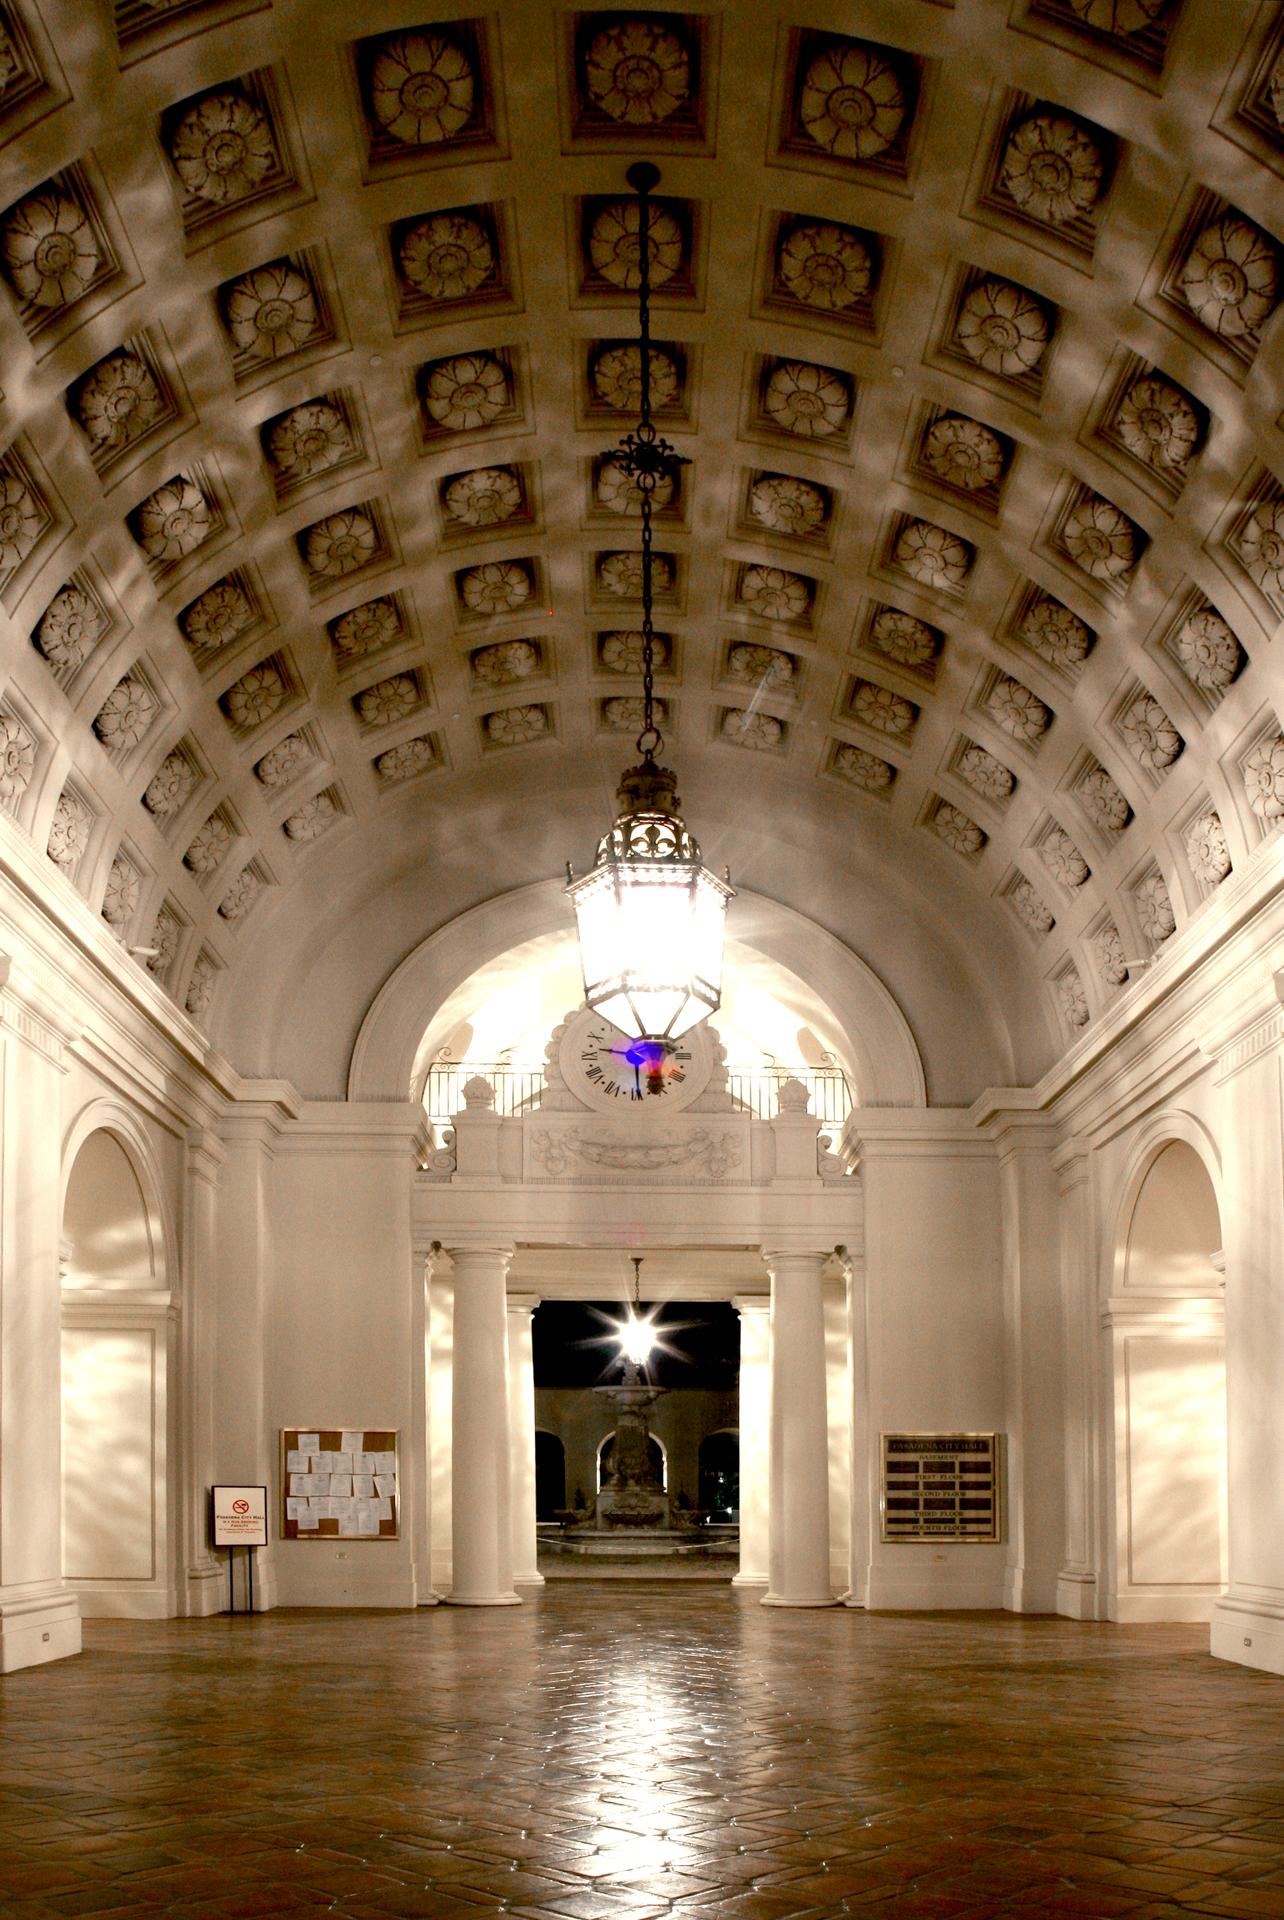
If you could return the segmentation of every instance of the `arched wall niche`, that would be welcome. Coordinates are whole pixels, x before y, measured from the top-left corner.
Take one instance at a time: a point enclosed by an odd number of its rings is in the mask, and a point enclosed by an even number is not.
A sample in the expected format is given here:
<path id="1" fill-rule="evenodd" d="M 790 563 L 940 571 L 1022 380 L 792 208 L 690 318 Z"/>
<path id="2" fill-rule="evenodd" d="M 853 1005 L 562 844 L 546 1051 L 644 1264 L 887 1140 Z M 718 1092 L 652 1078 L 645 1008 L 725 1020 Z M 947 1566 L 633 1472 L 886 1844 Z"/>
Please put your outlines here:
<path id="1" fill-rule="evenodd" d="M 143 1130 L 123 1105 L 101 1098 L 80 1110 L 63 1144 L 62 1463 L 63 1574 L 87 1615 L 160 1618 L 176 1612 L 174 1445 L 177 1242 L 153 1150 Z"/>
<path id="2" fill-rule="evenodd" d="M 1110 1410 L 1105 1433 L 1108 1495 L 1106 1608 L 1116 1620 L 1206 1620 L 1227 1576 L 1226 1368 L 1222 1278 L 1220 1165 L 1212 1135 L 1193 1115 L 1177 1109 L 1154 1116 L 1135 1148 L 1113 1213 L 1103 1317 L 1110 1359 L 1103 1403 Z"/>
<path id="3" fill-rule="evenodd" d="M 82 1108 L 65 1135 L 62 1152 L 61 1218 L 65 1288 L 104 1291 L 166 1290 L 177 1284 L 176 1236 L 151 1144 L 129 1110 L 116 1101 L 101 1098 Z"/>
<path id="4" fill-rule="evenodd" d="M 467 1014 L 470 981 L 479 994 L 489 978 L 506 977 L 511 964 L 535 963 L 566 935 L 565 906 L 560 883 L 541 883 L 483 904 L 429 938 L 397 968 L 369 1009 L 353 1051 L 347 1096 L 357 1102 L 418 1097 L 434 1047 Z M 924 1106 L 928 1087 L 917 1042 L 896 1000 L 868 966 L 833 936 L 778 902 L 745 893 L 737 897 L 736 963 L 761 970 L 779 997 L 785 998 L 843 1062 L 862 1106 Z"/>
<path id="5" fill-rule="evenodd" d="M 1107 1295 L 1129 1292 L 1206 1292 L 1220 1280 L 1207 1256 L 1220 1250 L 1223 1191 L 1221 1157 L 1212 1132 L 1197 1116 L 1175 1107 L 1154 1115 L 1135 1143 L 1112 1208 L 1107 1213 L 1103 1291 Z"/>

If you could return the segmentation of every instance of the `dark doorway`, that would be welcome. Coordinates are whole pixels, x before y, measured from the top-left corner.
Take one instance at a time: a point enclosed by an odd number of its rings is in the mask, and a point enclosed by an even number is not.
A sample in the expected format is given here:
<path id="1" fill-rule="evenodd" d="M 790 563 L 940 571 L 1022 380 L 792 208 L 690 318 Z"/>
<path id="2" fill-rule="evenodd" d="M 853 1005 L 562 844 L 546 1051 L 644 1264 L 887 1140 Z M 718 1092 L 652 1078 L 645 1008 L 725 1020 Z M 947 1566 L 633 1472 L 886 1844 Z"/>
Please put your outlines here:
<path id="1" fill-rule="evenodd" d="M 724 1429 L 705 1436 L 701 1441 L 699 1449 L 699 1506 L 708 1512 L 715 1523 L 734 1523 L 739 1521 L 739 1438 L 737 1430 Z"/>
<path id="2" fill-rule="evenodd" d="M 535 1435 L 535 1483 L 537 1520 L 554 1520 L 558 1512 L 566 1508 L 566 1479 L 564 1446 L 560 1438 L 552 1433 L 537 1428 Z"/>

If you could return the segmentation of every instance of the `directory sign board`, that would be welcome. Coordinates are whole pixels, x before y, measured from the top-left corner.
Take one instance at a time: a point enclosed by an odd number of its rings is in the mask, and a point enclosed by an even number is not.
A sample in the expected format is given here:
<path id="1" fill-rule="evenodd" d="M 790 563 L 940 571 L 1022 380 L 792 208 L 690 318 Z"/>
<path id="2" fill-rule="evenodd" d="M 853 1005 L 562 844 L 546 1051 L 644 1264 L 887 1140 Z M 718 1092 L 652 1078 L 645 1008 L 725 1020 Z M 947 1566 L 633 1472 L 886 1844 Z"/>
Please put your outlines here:
<path id="1" fill-rule="evenodd" d="M 882 1435 L 882 1540 L 919 1542 L 945 1540 L 994 1542 L 1001 1538 L 999 1435 L 992 1433 L 886 1433 Z"/>

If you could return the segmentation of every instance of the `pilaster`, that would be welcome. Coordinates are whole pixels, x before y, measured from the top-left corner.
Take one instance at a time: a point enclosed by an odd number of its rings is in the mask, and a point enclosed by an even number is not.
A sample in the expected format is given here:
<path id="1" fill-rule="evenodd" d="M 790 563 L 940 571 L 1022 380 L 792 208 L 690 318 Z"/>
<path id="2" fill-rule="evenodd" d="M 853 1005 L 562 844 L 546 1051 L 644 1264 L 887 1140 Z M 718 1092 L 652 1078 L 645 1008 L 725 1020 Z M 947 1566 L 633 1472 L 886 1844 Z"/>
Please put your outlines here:
<path id="1" fill-rule="evenodd" d="M 1015 1612 L 1050 1612 L 1055 1606 L 1064 1542 L 1064 1459 L 1062 1435 L 1061 1298 L 1059 1250 L 1055 1228 L 1058 1210 L 1057 1178 L 1051 1161 L 1057 1133 L 1043 1118 L 1027 1113 L 1004 1113 L 990 1123 L 998 1154 L 1005 1337 L 1005 1423 L 1008 1435 L 1006 1468 L 1007 1550 L 1005 1605 Z"/>
<path id="2" fill-rule="evenodd" d="M 1099 1491 L 1099 1413 L 1096 1386 L 1096 1265 L 1093 1226 L 1092 1161 L 1087 1141 L 1075 1138 L 1054 1149 L 1051 1163 L 1057 1180 L 1061 1279 L 1062 1396 L 1064 1463 L 1064 1538 L 1062 1564 L 1057 1578 L 1056 1611 L 1065 1617 L 1088 1620 L 1099 1617 L 1100 1514 Z"/>
<path id="3" fill-rule="evenodd" d="M 215 1448 L 214 1475 L 220 1482 L 275 1485 L 277 1466 L 268 1416 L 268 1344 L 275 1261 L 273 1233 L 273 1170 L 280 1135 L 299 1110 L 290 1090 L 280 1087 L 257 1098 L 240 1101 L 219 1121 L 218 1133 L 225 1155 L 216 1210 L 217 1348 L 213 1395 Z M 273 1544 L 256 1552 L 255 1610 L 268 1610 L 276 1604 L 277 1574 Z"/>
<path id="4" fill-rule="evenodd" d="M 1284 1675 L 1284 1402 L 1284 1147 L 1284 971 L 1273 975 L 1271 998 L 1219 1040 L 1216 1078 L 1223 1130 L 1223 1218 L 1226 1326 L 1229 1580 L 1225 1594 L 1214 1605 L 1210 1649 L 1217 1656 Z"/>
<path id="5" fill-rule="evenodd" d="M 36 988 L 0 953 L 0 1331 L 0 1672 L 9 1672 L 81 1650 L 79 1601 L 63 1587 L 61 1523 L 61 1285 L 60 1281 L 61 1107 L 66 1044 L 74 1037 L 73 1025 L 43 1002 Z"/>
<path id="6" fill-rule="evenodd" d="M 223 1604 L 223 1570 L 210 1548 L 207 1489 L 215 1481 L 214 1372 L 217 1343 L 216 1250 L 218 1185 L 227 1154 L 222 1142 L 210 1128 L 193 1129 L 187 1137 L 181 1232 L 182 1308 L 179 1331 L 181 1361 L 179 1422 L 182 1446 L 182 1470 L 180 1478 L 180 1552 L 186 1590 L 180 1597 L 181 1611 L 196 1617 L 218 1612 Z"/>

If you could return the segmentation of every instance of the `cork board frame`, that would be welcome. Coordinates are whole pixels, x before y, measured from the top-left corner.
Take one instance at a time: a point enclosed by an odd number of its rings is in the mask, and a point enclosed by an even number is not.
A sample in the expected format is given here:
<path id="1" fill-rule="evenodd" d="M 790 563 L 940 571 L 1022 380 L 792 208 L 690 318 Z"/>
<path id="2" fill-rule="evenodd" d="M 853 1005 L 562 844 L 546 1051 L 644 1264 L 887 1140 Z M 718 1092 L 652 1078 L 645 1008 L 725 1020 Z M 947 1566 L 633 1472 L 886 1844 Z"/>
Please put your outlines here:
<path id="1" fill-rule="evenodd" d="M 400 1538 L 400 1473 L 399 1430 L 312 1426 L 281 1429 L 280 1442 L 280 1537 L 285 1540 L 370 1542 Z M 299 1464 L 306 1455 L 306 1470 Z"/>

